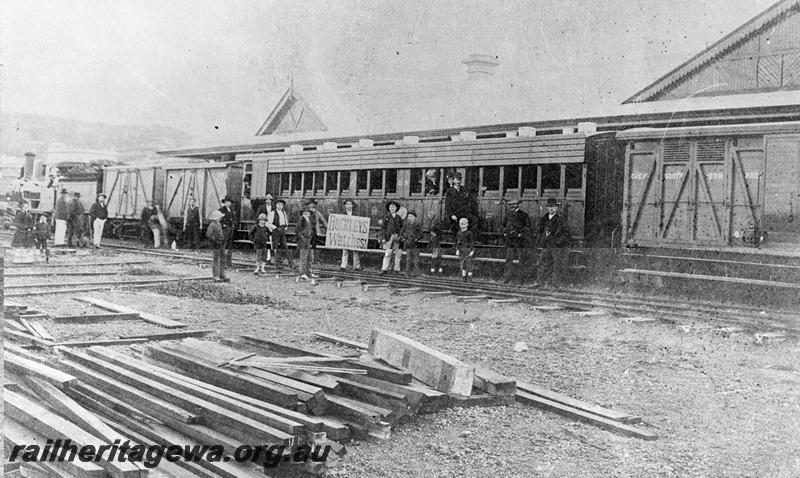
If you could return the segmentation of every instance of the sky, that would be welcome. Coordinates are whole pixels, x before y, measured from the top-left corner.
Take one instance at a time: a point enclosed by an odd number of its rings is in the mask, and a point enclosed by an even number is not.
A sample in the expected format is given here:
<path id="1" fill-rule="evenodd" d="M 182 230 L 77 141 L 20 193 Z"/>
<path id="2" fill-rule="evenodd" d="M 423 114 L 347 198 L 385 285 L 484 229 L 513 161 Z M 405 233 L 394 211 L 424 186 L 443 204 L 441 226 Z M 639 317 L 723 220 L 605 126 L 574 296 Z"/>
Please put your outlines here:
<path id="1" fill-rule="evenodd" d="M 555 114 L 579 116 L 581 112 L 599 113 L 616 105 L 773 4 L 776 0 L 419 0 L 394 1 L 366 0 L 294 1 L 246 0 L 130 0 L 22 1 L 0 0 L 1 111 L 31 113 L 118 124 L 163 124 L 193 134 L 197 144 L 216 144 L 253 136 L 292 82 L 333 134 L 386 132 L 534 120 Z M 492 55 L 500 62 L 490 82 L 469 82 L 463 62 L 472 52 Z"/>

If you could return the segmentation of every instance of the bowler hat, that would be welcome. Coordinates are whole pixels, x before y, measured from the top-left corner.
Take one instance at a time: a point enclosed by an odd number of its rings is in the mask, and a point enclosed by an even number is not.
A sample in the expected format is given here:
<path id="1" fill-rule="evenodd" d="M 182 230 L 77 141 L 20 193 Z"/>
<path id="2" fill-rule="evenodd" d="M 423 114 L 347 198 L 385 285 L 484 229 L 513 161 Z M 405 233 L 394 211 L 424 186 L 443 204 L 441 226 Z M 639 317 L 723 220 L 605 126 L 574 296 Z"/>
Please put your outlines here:
<path id="1" fill-rule="evenodd" d="M 390 206 L 391 206 L 393 203 L 398 210 L 401 206 L 399 202 L 392 200 L 391 200 L 387 202 L 386 206 L 386 210 L 388 211 Z"/>
<path id="2" fill-rule="evenodd" d="M 517 205 L 521 203 L 521 200 L 518 198 L 511 198 L 513 199 L 509 199 L 507 202 L 508 205 L 511 206 Z"/>
<path id="3" fill-rule="evenodd" d="M 417 213 L 415 211 L 411 210 L 407 212 L 407 215 L 412 215 L 416 218 L 417 217 Z"/>
<path id="4" fill-rule="evenodd" d="M 275 202 L 276 206 L 277 204 L 281 204 L 285 205 L 286 203 L 286 201 L 282 199 L 277 199 Z"/>
<path id="5" fill-rule="evenodd" d="M 346 199 L 344 202 L 345 206 L 348 203 L 352 204 L 355 208 L 355 201 L 352 199 Z"/>
<path id="6" fill-rule="evenodd" d="M 80 197 L 80 193 L 79 192 L 75 192 L 74 195 L 74 197 L 78 198 Z"/>
<path id="7" fill-rule="evenodd" d="M 311 212 L 311 209 L 308 204 L 306 204 L 302 206 L 301 213 L 307 212 Z"/>
<path id="8" fill-rule="evenodd" d="M 317 202 L 316 201 L 312 199 L 307 202 L 307 205 L 312 206 L 316 206 L 317 204 Z"/>
<path id="9" fill-rule="evenodd" d="M 558 205 L 556 198 L 550 197 L 552 198 L 548 198 L 547 203 L 547 207 L 557 207 Z"/>
<path id="10" fill-rule="evenodd" d="M 97 196 L 97 199 L 100 199 L 101 197 L 105 199 L 108 197 L 103 193 L 99 193 Z"/>
<path id="11" fill-rule="evenodd" d="M 223 202 L 233 202 L 233 200 L 231 196 L 230 195 L 226 195 L 223 199 Z"/>
<path id="12" fill-rule="evenodd" d="M 257 219 L 258 221 L 265 220 L 266 222 L 267 218 L 267 215 L 263 213 L 260 213 Z"/>

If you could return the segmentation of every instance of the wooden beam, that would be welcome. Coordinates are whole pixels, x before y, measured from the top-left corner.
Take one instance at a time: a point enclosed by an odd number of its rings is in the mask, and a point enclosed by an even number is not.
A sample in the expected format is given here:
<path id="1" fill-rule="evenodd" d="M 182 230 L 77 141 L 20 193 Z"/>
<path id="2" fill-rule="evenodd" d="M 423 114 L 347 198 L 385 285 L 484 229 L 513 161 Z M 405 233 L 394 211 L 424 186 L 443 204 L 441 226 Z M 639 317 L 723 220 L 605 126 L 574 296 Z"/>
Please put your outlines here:
<path id="1" fill-rule="evenodd" d="M 96 306 L 113 312 L 134 314 L 138 314 L 141 320 L 168 328 L 175 328 L 186 327 L 186 324 L 173 320 L 160 317 L 153 314 L 140 312 L 130 308 L 114 304 L 104 300 L 85 297 L 75 299 L 84 302 L 89 303 Z"/>
<path id="2" fill-rule="evenodd" d="M 213 329 L 203 329 L 201 330 L 191 330 L 176 332 L 155 333 L 121 336 L 122 339 L 142 339 L 150 341 L 173 340 L 191 337 L 199 337 L 218 332 Z"/>
<path id="3" fill-rule="evenodd" d="M 139 260 L 133 261 L 105 262 L 84 263 L 82 262 L 76 263 L 59 263 L 51 262 L 44 265 L 38 264 L 34 265 L 24 264 L 6 265 L 6 268 L 11 269 L 37 268 L 48 269 L 64 267 L 69 267 L 71 268 L 78 267 L 112 266 L 138 264 L 148 264 L 153 261 Z"/>
<path id="4" fill-rule="evenodd" d="M 51 384 L 35 378 L 27 378 L 25 383 L 62 416 L 84 429 L 108 443 L 113 443 L 116 439 L 120 439 L 120 443 L 125 442 L 124 438 L 112 430 L 94 415 L 65 394 L 60 390 Z"/>
<path id="5" fill-rule="evenodd" d="M 50 361 L 43 356 L 37 354 L 32 351 L 10 342 L 4 342 L 4 351 L 35 362 L 46 365 L 50 365 Z"/>
<path id="6" fill-rule="evenodd" d="M 53 336 L 46 330 L 42 324 L 37 321 L 33 320 L 29 320 L 30 325 L 37 333 L 41 337 L 46 340 L 55 340 Z"/>
<path id="7" fill-rule="evenodd" d="M 590 424 L 607 430 L 620 435 L 634 437 L 646 440 L 655 440 L 658 438 L 655 433 L 628 425 L 592 414 L 571 406 L 565 405 L 519 390 L 516 395 L 516 401 L 540 408 L 544 410 L 556 413 L 565 417 Z"/>
<path id="8" fill-rule="evenodd" d="M 517 381 L 514 379 L 495 372 L 489 369 L 483 367 L 475 366 L 474 387 L 494 395 L 509 394 L 513 395 L 517 390 Z"/>
<path id="9" fill-rule="evenodd" d="M 212 280 L 213 278 L 205 276 L 197 277 L 164 278 L 160 279 L 132 279 L 121 281 L 105 281 L 91 282 L 87 281 L 81 282 L 58 282 L 27 284 L 22 284 L 4 285 L 4 289 L 30 289 L 71 287 L 90 286 L 88 287 L 99 286 L 119 286 L 121 287 L 133 285 L 145 285 L 165 283 L 171 282 Z"/>
<path id="10" fill-rule="evenodd" d="M 97 449 L 105 443 L 76 425 L 16 393 L 7 391 L 4 395 L 5 406 L 4 411 L 7 417 L 13 418 L 25 426 L 48 437 L 66 437 L 79 446 L 93 445 Z M 108 460 L 102 460 L 95 462 L 112 476 L 116 478 L 139 478 L 140 474 L 138 467 L 131 463 Z"/>
<path id="11" fill-rule="evenodd" d="M 9 327 L 14 330 L 23 333 L 29 333 L 27 329 L 19 322 L 15 320 L 8 319 L 4 319 L 4 325 L 5 327 Z"/>
<path id="12" fill-rule="evenodd" d="M 319 422 L 269 403 L 242 396 L 230 396 L 222 393 L 222 389 L 208 388 L 197 385 L 194 380 L 187 377 L 178 378 L 171 376 L 171 372 L 137 360 L 133 360 L 128 356 L 102 347 L 94 347 L 86 350 L 87 354 L 101 359 L 135 373 L 223 407 L 247 417 L 261 422 L 287 433 L 297 435 L 306 430 L 323 431 L 323 424 Z"/>
<path id="13" fill-rule="evenodd" d="M 579 410 L 599 416 L 607 419 L 630 424 L 640 422 L 641 418 L 619 411 L 605 408 L 583 401 L 579 400 L 557 392 L 525 382 L 517 382 L 517 389 L 526 393 L 536 396 L 558 403 L 579 409 Z"/>
<path id="14" fill-rule="evenodd" d="M 452 393 L 467 396 L 471 395 L 475 372 L 475 368 L 450 356 L 408 338 L 383 330 L 373 329 L 369 345 L 369 353 L 385 361 L 391 365 L 406 368 L 417 378 L 428 385 L 444 393 Z"/>
<path id="15" fill-rule="evenodd" d="M 105 313 L 103 314 L 91 314 L 67 316 L 52 316 L 51 318 L 54 322 L 63 323 L 95 323 L 120 320 L 139 320 L 139 313 Z"/>
<path id="16" fill-rule="evenodd" d="M 51 339 L 47 339 L 41 336 L 31 325 L 28 321 L 28 320 L 21 316 L 18 320 L 28 333 L 33 336 L 36 337 L 42 338 L 46 340 L 53 340 Z"/>
<path id="17" fill-rule="evenodd" d="M 150 345 L 145 348 L 145 355 L 156 361 L 178 368 L 184 374 L 192 378 L 210 383 L 219 387 L 285 407 L 295 407 L 298 397 L 295 391 L 283 386 L 268 384 L 263 381 L 237 373 L 210 365 L 199 363 L 196 357 L 175 350 L 171 350 Z"/>
<path id="18" fill-rule="evenodd" d="M 18 331 L 4 328 L 4 332 L 5 336 L 29 344 L 44 348 L 48 348 L 54 346 L 53 342 L 36 337 L 31 335 L 27 333 L 23 333 Z"/>
<path id="19" fill-rule="evenodd" d="M 6 416 L 3 423 L 3 435 L 6 442 L 6 446 L 10 445 L 15 446 L 27 446 L 38 443 L 45 444 L 47 440 L 55 438 L 35 431 L 10 417 Z M 84 462 L 78 459 L 76 454 L 76 459 L 72 460 L 57 461 L 51 462 L 55 465 L 77 477 L 94 478 L 107 478 L 108 475 L 105 470 L 93 462 Z M 64 458 L 69 458 L 70 454 L 66 453 Z"/>
<path id="20" fill-rule="evenodd" d="M 107 271 L 87 271 L 83 272 L 79 271 L 72 271 L 68 272 L 27 272 L 9 273 L 5 274 L 5 278 L 14 277 L 48 277 L 71 276 L 106 276 L 114 274 L 120 274 L 124 271 L 115 271 L 111 272 Z"/>
<path id="21" fill-rule="evenodd" d="M 362 343 L 353 341 L 332 335 L 326 333 L 318 332 L 313 332 L 313 336 L 318 339 L 330 342 L 336 344 L 342 345 L 353 348 L 366 351 L 368 347 L 367 348 L 367 344 Z"/>
<path id="22" fill-rule="evenodd" d="M 8 352 L 4 352 L 4 364 L 6 369 L 11 372 L 21 376 L 35 377 L 46 381 L 60 388 L 64 388 L 73 384 L 77 381 L 76 377 L 60 371 L 44 364 L 35 362 Z"/>
<path id="23" fill-rule="evenodd" d="M 102 374 L 79 363 L 69 360 L 62 360 L 58 365 L 63 369 L 79 377 L 83 385 L 73 387 L 80 387 L 87 394 L 96 390 L 108 395 L 116 400 L 124 400 L 128 408 L 134 409 L 159 416 L 165 416 L 188 423 L 197 423 L 203 420 L 195 411 L 187 410 L 145 390 Z M 92 397 L 97 400 L 103 399 L 102 395 L 91 393 Z M 127 382 L 134 382 L 126 376 Z M 65 389 L 65 393 L 69 394 L 69 389 Z"/>
<path id="24" fill-rule="evenodd" d="M 53 344 L 54 346 L 67 347 L 79 347 L 100 346 L 123 345 L 129 345 L 147 342 L 149 339 L 107 339 L 103 340 L 91 339 L 93 340 L 81 341 L 74 341 L 60 342 Z"/>
<path id="25" fill-rule="evenodd" d="M 460 407 L 464 408 L 471 407 L 485 407 L 510 406 L 515 403 L 515 395 L 506 393 L 507 394 L 474 394 L 470 396 L 464 396 L 452 394 L 450 397 L 450 405 L 453 407 Z"/>

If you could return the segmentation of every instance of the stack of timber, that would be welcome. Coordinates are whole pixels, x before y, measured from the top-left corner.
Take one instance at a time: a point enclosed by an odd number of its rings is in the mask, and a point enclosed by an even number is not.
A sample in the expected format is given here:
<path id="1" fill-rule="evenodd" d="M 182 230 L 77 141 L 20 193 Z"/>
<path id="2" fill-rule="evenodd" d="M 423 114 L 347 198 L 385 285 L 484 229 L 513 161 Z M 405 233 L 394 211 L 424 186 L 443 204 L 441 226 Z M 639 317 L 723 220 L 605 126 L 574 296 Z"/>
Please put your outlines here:
<path id="1" fill-rule="evenodd" d="M 267 463 L 275 464 L 275 457 L 263 451 L 246 463 L 233 460 L 235 450 L 244 445 L 280 454 L 279 467 L 302 465 L 304 471 L 316 475 L 325 473 L 335 466 L 346 451 L 343 445 L 330 440 L 331 435 L 340 441 L 348 437 L 349 430 L 342 424 L 306 415 L 268 401 L 234 392 L 226 388 L 157 366 L 105 347 L 92 347 L 82 351 L 61 347 L 55 348 L 62 358 L 52 362 L 18 346 L 6 344 L 5 357 L 7 375 L 5 379 L 6 419 L 5 436 L 10 444 L 44 444 L 47 440 L 70 439 L 75 445 L 110 445 L 116 440 L 146 447 L 178 445 L 181 450 L 191 450 L 196 446 L 207 446 L 207 456 L 217 454 L 213 460 L 181 460 L 171 463 L 163 458 L 156 469 L 150 469 L 140 461 L 42 462 L 32 465 L 36 471 L 49 470 L 44 476 L 85 477 L 141 477 L 150 476 L 199 477 L 262 477 Z M 295 464 L 297 453 L 306 458 Z M 325 455 L 325 461 L 308 459 Z"/>

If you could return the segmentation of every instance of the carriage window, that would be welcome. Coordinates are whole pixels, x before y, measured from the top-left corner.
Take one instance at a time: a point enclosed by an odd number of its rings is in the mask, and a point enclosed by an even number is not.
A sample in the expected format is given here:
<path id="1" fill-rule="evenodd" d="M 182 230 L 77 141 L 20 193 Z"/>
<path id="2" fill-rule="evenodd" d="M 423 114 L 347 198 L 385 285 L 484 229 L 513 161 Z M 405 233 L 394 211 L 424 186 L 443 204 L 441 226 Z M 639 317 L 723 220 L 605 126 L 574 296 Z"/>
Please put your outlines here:
<path id="1" fill-rule="evenodd" d="M 341 189 L 346 191 L 350 189 L 351 173 L 350 171 L 342 171 L 338 174 L 340 174 L 340 187 Z"/>
<path id="2" fill-rule="evenodd" d="M 537 190 L 538 172 L 538 166 L 534 165 L 523 165 L 522 168 L 522 183 L 521 187 L 526 190 Z"/>
<path id="3" fill-rule="evenodd" d="M 357 174 L 357 180 L 356 182 L 358 191 L 367 189 L 367 171 L 358 171 Z"/>
<path id="4" fill-rule="evenodd" d="M 291 175 L 291 189 L 290 194 L 291 194 L 297 191 L 300 191 L 302 186 L 301 184 L 302 174 L 298 172 L 294 172 L 296 173 L 290 173 Z"/>
<path id="5" fill-rule="evenodd" d="M 286 176 L 279 173 L 268 173 L 266 180 L 266 193 L 269 193 L 275 196 L 280 195 L 284 188 L 282 182 L 282 177 Z M 288 181 L 287 179 L 286 189 L 288 189 Z"/>
<path id="6" fill-rule="evenodd" d="M 303 178 L 304 183 L 303 188 L 307 191 L 312 191 L 313 189 L 314 173 L 310 172 L 305 172 Z"/>
<path id="7" fill-rule="evenodd" d="M 324 188 L 325 184 L 324 177 L 324 171 L 318 171 L 314 173 L 314 189 L 316 195 L 321 195 L 325 193 L 325 189 Z"/>
<path id="8" fill-rule="evenodd" d="M 374 191 L 381 191 L 383 188 L 383 170 L 370 170 L 370 181 L 369 188 L 371 194 Z"/>
<path id="9" fill-rule="evenodd" d="M 548 164 L 542 166 L 542 189 L 560 189 L 561 186 L 560 182 L 561 178 L 561 165 L 557 164 Z"/>
<path id="10" fill-rule="evenodd" d="M 423 191 L 423 185 L 425 181 L 423 177 L 423 169 L 410 169 L 410 194 L 421 194 Z"/>
<path id="11" fill-rule="evenodd" d="M 583 164 L 568 164 L 566 167 L 566 177 L 565 179 L 566 185 L 564 186 L 568 189 L 581 189 L 583 185 Z"/>
<path id="12" fill-rule="evenodd" d="M 499 191 L 500 187 L 500 167 L 496 166 L 483 167 L 483 185 L 484 190 L 489 191 Z"/>
<path id="13" fill-rule="evenodd" d="M 394 169 L 386 170 L 386 194 L 397 194 L 397 187 L 398 171 Z"/>
<path id="14" fill-rule="evenodd" d="M 504 185 L 504 189 L 519 189 L 519 166 L 505 166 L 504 169 L 504 174 L 503 179 Z"/>
<path id="15" fill-rule="evenodd" d="M 334 171 L 330 171 L 326 173 L 325 188 L 325 193 L 327 194 L 336 193 L 337 190 L 338 172 Z"/>

